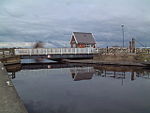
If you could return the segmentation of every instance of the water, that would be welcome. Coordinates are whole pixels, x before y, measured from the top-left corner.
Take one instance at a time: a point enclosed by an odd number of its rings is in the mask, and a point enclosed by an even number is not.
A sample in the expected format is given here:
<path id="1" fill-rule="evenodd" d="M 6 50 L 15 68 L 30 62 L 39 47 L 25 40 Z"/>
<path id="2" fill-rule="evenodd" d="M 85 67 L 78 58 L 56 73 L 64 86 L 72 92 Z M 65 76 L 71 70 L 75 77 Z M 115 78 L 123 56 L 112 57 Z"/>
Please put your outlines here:
<path id="1" fill-rule="evenodd" d="M 15 73 L 15 78 L 12 80 L 18 92 L 29 112 L 30 113 L 150 113 L 150 77 L 149 70 L 139 68 L 117 67 L 112 67 L 101 66 L 103 67 L 95 66 L 78 66 L 70 65 L 70 66 L 62 64 L 57 64 L 49 65 L 47 64 L 37 69 L 33 67 L 36 65 L 28 66 L 22 66 L 22 70 Z M 66 68 L 60 68 L 64 66 Z"/>

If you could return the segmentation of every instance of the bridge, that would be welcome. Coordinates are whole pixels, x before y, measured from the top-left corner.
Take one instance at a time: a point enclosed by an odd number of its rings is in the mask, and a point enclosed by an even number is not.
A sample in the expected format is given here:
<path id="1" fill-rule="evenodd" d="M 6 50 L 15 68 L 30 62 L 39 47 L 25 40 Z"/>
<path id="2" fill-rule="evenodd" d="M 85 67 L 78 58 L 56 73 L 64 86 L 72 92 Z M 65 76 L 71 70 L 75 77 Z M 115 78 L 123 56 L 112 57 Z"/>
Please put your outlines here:
<path id="1" fill-rule="evenodd" d="M 94 58 L 92 57 L 96 54 L 100 56 L 111 55 L 140 55 L 148 57 L 147 61 L 150 61 L 149 57 L 150 53 L 150 49 L 148 48 L 136 48 L 132 49 L 128 48 L 4 48 L 0 49 L 0 61 L 6 62 L 10 60 L 12 61 L 17 60 L 17 56 L 18 57 L 22 59 L 44 59 L 42 58 L 54 60 L 58 61 L 64 59 L 83 59 Z"/>
<path id="2" fill-rule="evenodd" d="M 35 48 L 31 49 L 17 48 L 19 49 L 14 49 L 14 54 L 21 57 L 21 59 L 32 59 L 41 58 L 45 58 L 53 60 L 71 59 L 78 59 L 93 58 L 93 56 L 95 52 L 95 48 Z"/>

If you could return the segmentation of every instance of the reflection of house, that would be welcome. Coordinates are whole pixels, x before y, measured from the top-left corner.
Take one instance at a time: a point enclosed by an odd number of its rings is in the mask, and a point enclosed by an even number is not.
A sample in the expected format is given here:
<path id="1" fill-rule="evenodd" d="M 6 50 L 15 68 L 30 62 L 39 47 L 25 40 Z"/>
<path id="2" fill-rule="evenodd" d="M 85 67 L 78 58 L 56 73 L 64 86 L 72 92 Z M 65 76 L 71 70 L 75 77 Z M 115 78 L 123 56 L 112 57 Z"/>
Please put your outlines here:
<path id="1" fill-rule="evenodd" d="M 91 67 L 88 67 L 84 68 L 75 68 L 70 70 L 72 75 L 72 77 L 74 81 L 85 80 L 92 79 L 94 72 L 95 72 L 93 68 Z"/>
<path id="2" fill-rule="evenodd" d="M 94 47 L 95 49 L 96 43 L 95 41 L 92 33 L 87 33 L 77 32 L 73 32 L 70 43 L 72 48 L 81 48 L 90 47 Z"/>

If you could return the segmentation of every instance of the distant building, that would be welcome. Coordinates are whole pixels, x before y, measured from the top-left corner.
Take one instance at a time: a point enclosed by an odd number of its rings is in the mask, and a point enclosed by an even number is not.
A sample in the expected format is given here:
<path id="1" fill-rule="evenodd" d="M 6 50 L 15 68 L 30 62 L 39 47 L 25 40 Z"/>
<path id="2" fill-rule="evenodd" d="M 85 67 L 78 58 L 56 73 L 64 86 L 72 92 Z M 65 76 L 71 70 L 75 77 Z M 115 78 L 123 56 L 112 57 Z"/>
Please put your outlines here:
<path id="1" fill-rule="evenodd" d="M 96 47 L 96 43 L 94 37 L 92 33 L 87 33 L 77 32 L 73 32 L 72 36 L 71 37 L 71 41 L 70 42 L 71 48 L 82 48 L 91 47 L 95 48 Z"/>

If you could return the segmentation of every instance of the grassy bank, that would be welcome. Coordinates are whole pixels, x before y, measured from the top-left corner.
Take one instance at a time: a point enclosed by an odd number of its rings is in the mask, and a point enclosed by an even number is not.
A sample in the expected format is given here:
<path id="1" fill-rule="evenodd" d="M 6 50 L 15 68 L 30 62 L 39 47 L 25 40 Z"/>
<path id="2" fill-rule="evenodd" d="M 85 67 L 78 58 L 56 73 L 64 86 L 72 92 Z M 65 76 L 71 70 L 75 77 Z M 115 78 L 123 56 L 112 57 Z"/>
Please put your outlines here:
<path id="1" fill-rule="evenodd" d="M 150 55 L 148 54 L 112 54 L 108 55 L 109 54 L 105 55 L 96 55 L 94 56 L 94 60 L 99 61 L 115 62 L 137 62 L 135 63 L 139 62 L 137 63 L 146 62 L 150 62 Z"/>

